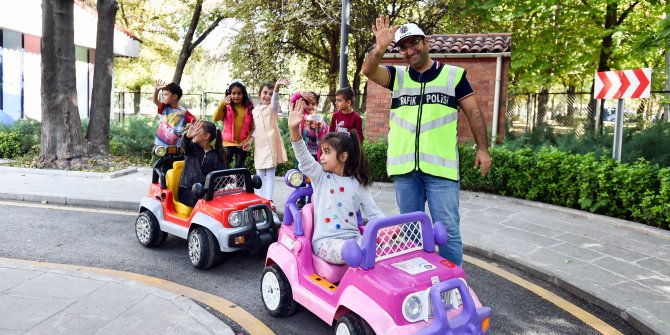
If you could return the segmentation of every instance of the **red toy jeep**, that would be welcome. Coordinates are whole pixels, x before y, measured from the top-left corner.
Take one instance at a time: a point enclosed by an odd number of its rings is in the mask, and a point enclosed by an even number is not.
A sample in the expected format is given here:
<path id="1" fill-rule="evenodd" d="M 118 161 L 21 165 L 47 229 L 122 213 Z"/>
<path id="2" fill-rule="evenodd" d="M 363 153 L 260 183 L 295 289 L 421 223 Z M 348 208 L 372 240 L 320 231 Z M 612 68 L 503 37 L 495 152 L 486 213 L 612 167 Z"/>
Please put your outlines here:
<path id="1" fill-rule="evenodd" d="M 276 213 L 271 210 L 271 204 L 269 200 L 254 194 L 254 188 L 260 188 L 261 179 L 244 168 L 215 171 L 208 174 L 204 185 L 198 184 L 193 186 L 194 195 L 199 199 L 193 208 L 179 202 L 177 191 L 185 159 L 177 147 L 158 147 L 153 151 L 159 158 L 154 165 L 151 184 L 147 196 L 141 202 L 135 225 L 137 239 L 143 246 L 151 248 L 159 246 L 167 237 L 168 233 L 188 240 L 189 259 L 194 267 L 201 269 L 207 269 L 217 264 L 222 257 L 222 252 L 230 252 L 246 248 L 253 254 L 258 253 L 277 239 L 278 226 L 280 222 Z"/>

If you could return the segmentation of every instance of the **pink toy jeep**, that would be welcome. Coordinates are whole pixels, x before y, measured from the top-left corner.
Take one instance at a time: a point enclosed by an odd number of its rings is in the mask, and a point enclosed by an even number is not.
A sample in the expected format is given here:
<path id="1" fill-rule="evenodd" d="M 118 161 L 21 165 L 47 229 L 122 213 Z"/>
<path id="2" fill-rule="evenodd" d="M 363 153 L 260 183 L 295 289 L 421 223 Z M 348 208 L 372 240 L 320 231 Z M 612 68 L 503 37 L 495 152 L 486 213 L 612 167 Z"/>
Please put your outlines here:
<path id="1" fill-rule="evenodd" d="M 490 307 L 483 307 L 472 289 L 468 287 L 463 269 L 436 254 L 435 245 L 447 242 L 446 230 L 441 223 L 432 224 L 428 216 L 422 212 L 409 213 L 370 221 L 364 228 L 360 248 L 354 239 L 346 242 L 341 254 L 348 265 L 331 265 L 313 254 L 311 242 L 313 227 L 313 204 L 308 204 L 300 212 L 294 203 L 301 196 L 311 194 L 311 185 L 300 188 L 304 175 L 294 169 L 285 176 L 287 184 L 297 189 L 287 198 L 283 221 L 278 240 L 269 247 L 261 283 L 262 299 L 270 315 L 281 317 L 292 315 L 300 304 L 329 324 L 336 326 L 335 334 L 486 334 L 490 326 Z"/>

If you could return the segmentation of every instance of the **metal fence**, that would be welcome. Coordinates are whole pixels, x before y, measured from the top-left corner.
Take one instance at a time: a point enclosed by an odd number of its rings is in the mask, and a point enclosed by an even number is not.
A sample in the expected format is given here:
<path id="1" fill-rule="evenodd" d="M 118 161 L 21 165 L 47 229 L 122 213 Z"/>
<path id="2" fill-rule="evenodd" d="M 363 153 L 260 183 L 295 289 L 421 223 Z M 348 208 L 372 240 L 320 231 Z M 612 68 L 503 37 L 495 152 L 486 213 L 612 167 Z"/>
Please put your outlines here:
<path id="1" fill-rule="evenodd" d="M 114 97 L 113 106 L 113 118 L 118 121 L 123 122 L 126 116 L 136 115 L 155 116 L 157 109 L 153 102 L 153 93 L 120 91 L 115 91 L 113 97 Z M 204 92 L 200 93 L 195 93 L 183 94 L 179 104 L 188 108 L 191 113 L 199 118 L 204 118 L 211 117 L 219 104 L 225 96 L 225 92 Z M 289 109 L 289 101 L 291 94 L 280 94 L 280 100 L 281 110 L 286 113 Z M 323 94 L 320 101 L 321 105 L 325 104 L 329 96 L 334 102 L 334 96 Z M 260 98 L 255 95 L 249 95 L 256 107 L 260 102 Z M 332 113 L 334 106 L 331 105 L 324 108 L 328 113 Z M 366 95 L 357 95 L 359 99 L 364 99 Z"/>
<path id="2" fill-rule="evenodd" d="M 605 100 L 603 104 L 599 99 L 597 104 L 591 104 L 590 92 L 578 92 L 572 93 L 560 92 L 558 93 L 532 93 L 512 94 L 508 95 L 506 118 L 508 132 L 516 134 L 526 134 L 532 132 L 536 127 L 543 125 L 552 129 L 555 134 L 575 133 L 580 136 L 591 131 L 600 131 L 604 128 L 613 127 L 616 115 L 616 100 Z M 629 127 L 634 126 L 644 128 L 661 119 L 664 111 L 663 101 L 668 91 L 653 91 L 650 98 L 640 99 L 626 99 L 624 103 L 624 125 Z"/>
<path id="3" fill-rule="evenodd" d="M 136 115 L 155 116 L 157 109 L 153 102 L 153 93 L 120 91 L 114 93 L 113 109 L 114 119 L 122 122 L 126 116 Z M 207 115 L 211 115 L 222 97 L 224 93 L 212 92 L 205 92 L 201 94 L 183 94 L 180 100 L 179 104 L 188 108 L 190 112 L 196 116 L 201 118 Z M 216 104 L 212 107 L 210 106 Z"/>

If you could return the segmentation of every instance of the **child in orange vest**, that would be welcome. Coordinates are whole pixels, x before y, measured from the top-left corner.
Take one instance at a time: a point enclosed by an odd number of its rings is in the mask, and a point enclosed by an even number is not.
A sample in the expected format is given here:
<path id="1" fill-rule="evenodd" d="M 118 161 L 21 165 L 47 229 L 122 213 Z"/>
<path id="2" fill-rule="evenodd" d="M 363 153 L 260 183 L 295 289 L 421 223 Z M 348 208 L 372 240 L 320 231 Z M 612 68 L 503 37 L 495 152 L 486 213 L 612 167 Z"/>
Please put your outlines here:
<path id="1" fill-rule="evenodd" d="M 227 159 L 226 164 L 232 168 L 241 168 L 245 167 L 245 161 L 253 139 L 252 134 L 254 130 L 253 114 L 252 111 L 254 107 L 245 87 L 240 80 L 236 80 L 231 83 L 226 91 L 226 96 L 217 108 L 213 115 L 213 121 L 222 121 L 223 127 L 223 143 Z M 232 164 L 233 158 L 235 156 L 235 164 Z"/>

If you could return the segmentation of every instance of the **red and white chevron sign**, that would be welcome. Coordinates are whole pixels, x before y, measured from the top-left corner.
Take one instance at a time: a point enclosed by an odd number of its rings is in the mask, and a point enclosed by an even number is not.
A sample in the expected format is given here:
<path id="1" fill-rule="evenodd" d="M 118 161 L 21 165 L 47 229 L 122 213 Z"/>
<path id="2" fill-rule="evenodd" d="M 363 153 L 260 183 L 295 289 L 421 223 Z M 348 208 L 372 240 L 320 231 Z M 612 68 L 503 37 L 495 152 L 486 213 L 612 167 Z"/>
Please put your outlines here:
<path id="1" fill-rule="evenodd" d="M 595 76 L 594 89 L 594 93 L 595 99 L 614 99 L 637 98 L 648 98 L 650 94 L 651 68 L 641 68 L 642 69 L 608 71 L 602 72 L 597 72 Z"/>

